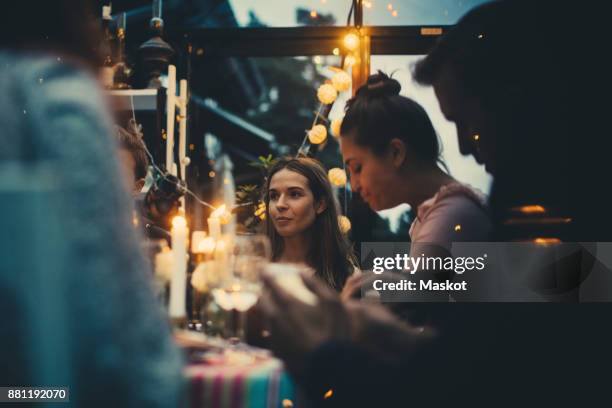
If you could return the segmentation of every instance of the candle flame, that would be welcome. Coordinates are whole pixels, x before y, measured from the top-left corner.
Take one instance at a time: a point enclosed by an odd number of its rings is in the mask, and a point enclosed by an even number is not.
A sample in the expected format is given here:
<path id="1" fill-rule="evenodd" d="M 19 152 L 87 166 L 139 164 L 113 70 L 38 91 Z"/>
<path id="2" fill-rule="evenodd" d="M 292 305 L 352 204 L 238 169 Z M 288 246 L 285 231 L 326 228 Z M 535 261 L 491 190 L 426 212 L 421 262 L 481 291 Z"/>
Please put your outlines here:
<path id="1" fill-rule="evenodd" d="M 220 206 L 212 212 L 211 217 L 215 218 L 219 218 L 225 213 L 226 209 L 226 205 L 224 204 Z"/>
<path id="2" fill-rule="evenodd" d="M 187 226 L 187 223 L 186 218 L 180 215 L 176 215 L 172 220 L 172 224 L 173 228 L 183 228 Z"/>
<path id="3" fill-rule="evenodd" d="M 197 248 L 199 253 L 211 254 L 214 251 L 216 243 L 215 244 L 215 239 L 211 237 L 206 237 L 200 241 Z"/>

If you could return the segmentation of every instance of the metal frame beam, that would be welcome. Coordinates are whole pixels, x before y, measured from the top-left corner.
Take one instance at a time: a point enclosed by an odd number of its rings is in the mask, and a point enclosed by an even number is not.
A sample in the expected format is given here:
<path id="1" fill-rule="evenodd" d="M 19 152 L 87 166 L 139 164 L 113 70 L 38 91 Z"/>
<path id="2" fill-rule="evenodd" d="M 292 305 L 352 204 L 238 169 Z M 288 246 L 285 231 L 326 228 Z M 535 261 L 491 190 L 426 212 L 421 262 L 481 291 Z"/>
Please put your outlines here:
<path id="1" fill-rule="evenodd" d="M 168 30 L 167 37 L 171 42 L 193 45 L 194 57 L 266 57 L 331 55 L 333 48 L 342 48 L 342 39 L 350 27 L 333 27 L 253 28 L 208 28 L 186 29 L 176 28 Z M 449 26 L 367 26 L 360 29 L 371 38 L 371 55 L 422 55 L 427 53 L 435 43 L 439 36 L 448 30 Z"/>

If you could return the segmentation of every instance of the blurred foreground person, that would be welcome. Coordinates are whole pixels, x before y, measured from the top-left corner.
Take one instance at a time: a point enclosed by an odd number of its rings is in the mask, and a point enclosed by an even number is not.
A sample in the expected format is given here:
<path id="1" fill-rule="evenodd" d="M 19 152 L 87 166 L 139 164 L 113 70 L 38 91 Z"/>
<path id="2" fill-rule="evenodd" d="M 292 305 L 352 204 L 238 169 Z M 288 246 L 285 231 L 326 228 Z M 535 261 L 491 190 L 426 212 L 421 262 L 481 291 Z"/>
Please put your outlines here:
<path id="1" fill-rule="evenodd" d="M 172 341 L 168 325 L 152 293 L 145 263 L 132 222 L 130 195 L 123 186 L 112 128 L 95 75 L 97 39 L 94 22 L 86 0 L 62 0 L 54 2 L 24 1 L 11 3 L 10 14 L 0 28 L 0 145 L 0 226 L 3 232 L 3 255 L 0 259 L 0 309 L 6 318 L 0 329 L 0 358 L 3 368 L 0 380 L 1 385 L 70 387 L 70 405 L 86 407 L 134 406 L 165 407 L 179 405 L 182 358 Z"/>

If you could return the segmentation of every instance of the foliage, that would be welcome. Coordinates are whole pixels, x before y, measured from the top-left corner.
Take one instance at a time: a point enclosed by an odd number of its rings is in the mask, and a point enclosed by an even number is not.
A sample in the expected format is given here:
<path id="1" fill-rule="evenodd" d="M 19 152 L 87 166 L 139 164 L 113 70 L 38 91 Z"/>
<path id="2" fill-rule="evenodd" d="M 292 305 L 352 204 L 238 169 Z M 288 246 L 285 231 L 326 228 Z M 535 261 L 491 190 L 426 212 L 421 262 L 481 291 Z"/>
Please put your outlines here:
<path id="1" fill-rule="evenodd" d="M 266 215 L 265 204 L 262 200 L 263 198 L 263 186 L 265 183 L 265 176 L 269 168 L 274 164 L 277 159 L 270 154 L 267 157 L 259 156 L 258 160 L 248 164 L 260 170 L 262 183 L 260 185 L 252 184 L 241 185 L 237 187 L 236 196 L 237 208 L 233 211 L 236 213 L 238 221 L 244 228 L 247 232 L 256 232 L 260 226 Z"/>

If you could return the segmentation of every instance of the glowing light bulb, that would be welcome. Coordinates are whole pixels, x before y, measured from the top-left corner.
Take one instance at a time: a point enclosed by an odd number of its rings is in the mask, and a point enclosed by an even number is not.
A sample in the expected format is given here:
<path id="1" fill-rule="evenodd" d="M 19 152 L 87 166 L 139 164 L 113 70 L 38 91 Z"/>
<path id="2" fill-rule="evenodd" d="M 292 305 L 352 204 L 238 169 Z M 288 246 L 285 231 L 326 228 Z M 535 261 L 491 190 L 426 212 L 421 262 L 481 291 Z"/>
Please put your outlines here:
<path id="1" fill-rule="evenodd" d="M 359 38 L 356 34 L 351 32 L 347 34 L 344 38 L 344 44 L 347 49 L 351 51 L 353 51 L 357 49 L 359 45 Z"/>
<path id="2" fill-rule="evenodd" d="M 312 144 L 320 144 L 324 142 L 326 140 L 327 136 L 327 131 L 324 125 L 317 124 L 308 132 L 308 136 L 309 140 Z"/>

